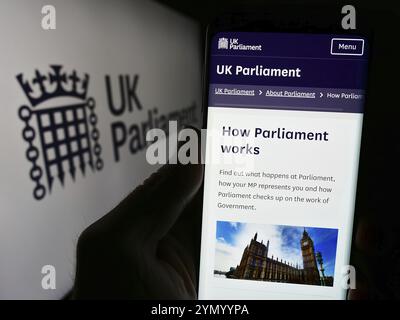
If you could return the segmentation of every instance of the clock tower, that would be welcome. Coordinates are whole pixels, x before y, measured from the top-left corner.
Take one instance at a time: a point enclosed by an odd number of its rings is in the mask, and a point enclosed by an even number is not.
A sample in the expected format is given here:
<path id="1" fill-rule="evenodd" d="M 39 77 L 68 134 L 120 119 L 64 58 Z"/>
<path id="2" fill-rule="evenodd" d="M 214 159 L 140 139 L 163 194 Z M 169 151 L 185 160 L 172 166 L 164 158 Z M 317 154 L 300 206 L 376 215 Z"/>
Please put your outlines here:
<path id="1" fill-rule="evenodd" d="M 320 285 L 320 278 L 316 260 L 315 253 L 314 245 L 312 240 L 304 227 L 303 235 L 300 242 L 301 248 L 302 253 L 305 282 L 311 284 Z"/>

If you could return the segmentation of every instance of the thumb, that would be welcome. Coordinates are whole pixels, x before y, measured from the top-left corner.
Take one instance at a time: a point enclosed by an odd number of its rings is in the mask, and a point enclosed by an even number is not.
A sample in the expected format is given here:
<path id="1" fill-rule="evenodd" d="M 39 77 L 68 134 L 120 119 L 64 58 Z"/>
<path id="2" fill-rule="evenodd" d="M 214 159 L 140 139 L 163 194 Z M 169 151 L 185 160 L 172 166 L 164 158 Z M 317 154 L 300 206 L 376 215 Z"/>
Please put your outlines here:
<path id="1" fill-rule="evenodd" d="M 174 224 L 186 206 L 193 198 L 201 186 L 203 174 L 203 166 L 199 164 L 190 164 L 186 165 L 176 164 L 167 164 L 148 178 L 142 185 L 137 188 L 129 195 L 113 210 L 102 219 L 115 232 L 131 235 L 139 243 L 153 243 L 157 242 L 164 237 Z"/>

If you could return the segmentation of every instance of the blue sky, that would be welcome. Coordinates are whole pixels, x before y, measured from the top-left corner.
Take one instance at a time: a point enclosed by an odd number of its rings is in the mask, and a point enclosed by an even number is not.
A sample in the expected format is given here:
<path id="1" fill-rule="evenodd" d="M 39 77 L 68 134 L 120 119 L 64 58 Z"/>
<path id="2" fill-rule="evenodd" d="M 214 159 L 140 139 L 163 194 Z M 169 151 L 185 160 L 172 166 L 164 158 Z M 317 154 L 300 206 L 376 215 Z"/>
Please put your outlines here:
<path id="1" fill-rule="evenodd" d="M 274 256 L 294 264 L 298 263 L 302 268 L 302 260 L 300 246 L 300 241 L 303 231 L 303 227 L 283 226 L 249 224 L 232 222 L 218 221 L 216 235 L 217 243 L 216 247 L 215 266 L 216 270 L 227 271 L 231 267 L 235 267 L 240 261 L 241 255 L 246 245 L 249 243 L 255 232 L 258 232 L 257 240 L 265 243 L 270 240 L 269 252 L 268 257 Z M 315 252 L 320 251 L 324 260 L 325 275 L 329 276 L 334 274 L 334 268 L 336 252 L 337 238 L 337 229 L 319 228 L 313 228 L 307 227 L 306 230 L 314 242 Z"/>

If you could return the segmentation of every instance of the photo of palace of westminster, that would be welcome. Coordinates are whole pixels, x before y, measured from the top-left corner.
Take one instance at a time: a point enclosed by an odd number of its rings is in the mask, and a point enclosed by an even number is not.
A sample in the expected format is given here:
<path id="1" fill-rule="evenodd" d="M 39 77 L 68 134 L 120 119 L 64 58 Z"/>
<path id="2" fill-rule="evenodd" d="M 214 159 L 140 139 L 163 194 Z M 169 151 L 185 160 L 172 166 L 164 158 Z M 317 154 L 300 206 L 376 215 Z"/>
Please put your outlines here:
<path id="1" fill-rule="evenodd" d="M 317 257 L 314 249 L 314 245 L 313 241 L 305 229 L 300 242 L 303 264 L 302 270 L 299 266 L 278 259 L 273 257 L 268 257 L 269 243 L 269 239 L 266 245 L 262 242 L 257 242 L 257 232 L 254 237 L 244 250 L 240 263 L 235 269 L 233 268 L 225 274 L 227 278 L 255 280 L 262 281 L 280 282 L 301 284 L 333 286 L 333 277 L 324 277 L 322 268 L 322 275 L 320 275 L 317 264 Z"/>

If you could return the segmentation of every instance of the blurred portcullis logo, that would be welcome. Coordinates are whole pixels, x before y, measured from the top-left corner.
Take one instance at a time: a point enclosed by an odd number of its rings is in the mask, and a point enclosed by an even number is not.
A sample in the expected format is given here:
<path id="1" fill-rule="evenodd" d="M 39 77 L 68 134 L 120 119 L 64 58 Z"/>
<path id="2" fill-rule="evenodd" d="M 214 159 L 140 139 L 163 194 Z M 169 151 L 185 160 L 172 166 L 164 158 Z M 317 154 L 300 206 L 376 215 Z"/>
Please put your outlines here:
<path id="1" fill-rule="evenodd" d="M 80 78 L 75 70 L 70 73 L 62 72 L 62 65 L 51 65 L 49 74 L 44 74 L 37 70 L 31 80 L 26 80 L 23 74 L 18 74 L 16 77 L 28 100 L 30 105 L 22 105 L 18 111 L 19 118 L 26 124 L 21 135 L 27 143 L 26 157 L 31 164 L 29 175 L 34 184 L 33 196 L 36 200 L 40 200 L 50 193 L 57 179 L 63 187 L 68 174 L 74 180 L 79 170 L 84 177 L 88 170 L 97 171 L 103 169 L 103 161 L 101 157 L 101 147 L 99 143 L 100 134 L 96 127 L 97 121 L 97 116 L 95 112 L 95 100 L 91 97 L 86 98 L 89 82 L 89 75 L 85 74 Z"/>

